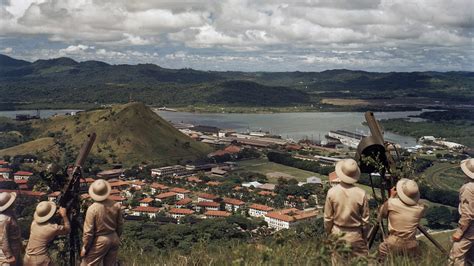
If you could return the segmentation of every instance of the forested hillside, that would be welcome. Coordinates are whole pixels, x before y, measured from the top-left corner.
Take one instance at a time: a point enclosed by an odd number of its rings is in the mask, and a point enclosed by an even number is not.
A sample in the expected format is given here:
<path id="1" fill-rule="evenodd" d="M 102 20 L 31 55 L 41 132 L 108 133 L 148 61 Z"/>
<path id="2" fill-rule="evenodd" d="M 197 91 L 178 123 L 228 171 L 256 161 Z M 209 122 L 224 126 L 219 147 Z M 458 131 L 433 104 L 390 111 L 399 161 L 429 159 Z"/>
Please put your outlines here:
<path id="1" fill-rule="evenodd" d="M 378 73 L 344 70 L 333 70 L 318 72 L 222 72 L 199 71 L 190 69 L 167 69 L 151 64 L 125 65 L 112 65 L 97 61 L 77 62 L 69 58 L 61 58 L 46 60 L 38 60 L 32 63 L 0 55 L 0 88 L 3 109 L 11 108 L 22 103 L 66 104 L 89 103 L 99 104 L 106 103 L 125 103 L 131 97 L 146 104 L 180 106 L 204 104 L 243 106 L 289 106 L 299 104 L 319 104 L 322 98 L 330 97 L 353 99 L 388 99 L 405 97 L 429 100 L 428 102 L 440 101 L 447 103 L 468 103 L 474 101 L 474 72 L 448 72 Z"/>

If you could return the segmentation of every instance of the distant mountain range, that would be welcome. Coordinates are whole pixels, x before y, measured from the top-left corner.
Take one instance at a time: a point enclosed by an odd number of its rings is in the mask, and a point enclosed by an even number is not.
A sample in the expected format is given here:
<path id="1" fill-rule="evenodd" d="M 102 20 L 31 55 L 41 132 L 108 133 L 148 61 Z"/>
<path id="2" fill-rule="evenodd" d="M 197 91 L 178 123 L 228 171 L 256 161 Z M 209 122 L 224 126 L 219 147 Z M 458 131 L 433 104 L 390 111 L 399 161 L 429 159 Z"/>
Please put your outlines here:
<path id="1" fill-rule="evenodd" d="M 167 69 L 151 64 L 125 65 L 112 65 L 98 61 L 77 62 L 69 58 L 60 58 L 30 62 L 19 60 L 0 54 L 0 93 L 4 104 L 23 102 L 42 103 L 126 103 L 130 96 L 135 100 L 155 105 L 180 106 L 206 104 L 238 106 L 289 106 L 297 104 L 319 104 L 321 98 L 334 98 L 387 99 L 405 97 L 429 98 L 434 100 L 448 102 L 472 102 L 474 98 L 474 72 L 416 72 L 404 73 L 400 72 L 384 73 L 344 70 L 331 70 L 320 72 L 231 72 L 200 71 L 191 69 Z"/>

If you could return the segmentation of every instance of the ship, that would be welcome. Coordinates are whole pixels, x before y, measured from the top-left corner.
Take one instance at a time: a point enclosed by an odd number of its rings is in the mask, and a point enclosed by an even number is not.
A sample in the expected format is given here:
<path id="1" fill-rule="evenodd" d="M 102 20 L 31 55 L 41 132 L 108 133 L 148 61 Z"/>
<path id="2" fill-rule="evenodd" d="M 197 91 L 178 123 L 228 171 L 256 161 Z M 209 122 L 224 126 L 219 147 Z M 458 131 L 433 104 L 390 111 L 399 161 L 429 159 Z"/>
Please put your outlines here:
<path id="1" fill-rule="evenodd" d="M 352 148 L 356 149 L 361 139 L 366 136 L 359 133 L 351 132 L 343 130 L 331 130 L 325 137 L 329 142 L 334 141 L 339 142 L 344 145 Z"/>

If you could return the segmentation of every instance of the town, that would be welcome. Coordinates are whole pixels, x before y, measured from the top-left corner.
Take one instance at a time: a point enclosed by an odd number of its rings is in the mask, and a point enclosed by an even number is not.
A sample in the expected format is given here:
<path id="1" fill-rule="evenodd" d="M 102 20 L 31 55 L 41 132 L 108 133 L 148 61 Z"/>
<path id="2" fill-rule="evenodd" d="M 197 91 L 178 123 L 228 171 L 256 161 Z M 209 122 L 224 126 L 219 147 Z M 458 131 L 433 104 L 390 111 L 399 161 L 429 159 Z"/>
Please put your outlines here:
<path id="1" fill-rule="evenodd" d="M 179 223 L 187 219 L 208 219 L 238 215 L 264 222 L 260 224 L 275 231 L 291 228 L 300 223 L 321 217 L 322 205 L 318 203 L 324 200 L 326 190 L 339 182 L 334 170 L 335 163 L 343 158 L 355 156 L 354 150 L 363 135 L 338 130 L 329 132 L 327 137 L 328 141 L 323 145 L 309 140 L 302 140 L 297 143 L 260 131 L 245 133 L 238 133 L 232 130 L 222 130 L 214 127 L 173 124 L 177 129 L 194 139 L 214 146 L 217 150 L 208 154 L 208 163 L 183 165 L 173 165 L 155 168 L 147 165 L 139 165 L 131 169 L 126 169 L 116 166 L 112 169 L 100 171 L 81 180 L 82 200 L 87 202 L 90 198 L 87 192 L 88 185 L 98 178 L 109 180 L 112 188 L 111 199 L 121 203 L 127 220 L 150 220 L 160 224 Z M 45 199 L 57 201 L 61 191 L 52 191 L 41 183 L 37 173 L 30 171 L 33 165 L 41 164 L 35 156 L 26 155 L 6 158 L 0 161 L 0 191 L 17 191 L 19 195 L 40 200 Z M 430 157 L 441 162 L 454 161 L 460 159 L 463 152 L 470 152 L 464 146 L 428 136 L 419 139 L 419 145 L 402 149 L 408 154 L 412 153 Z M 285 156 L 295 161 L 317 165 L 314 175 L 304 178 L 278 171 L 261 173 L 246 170 L 249 161 L 262 161 Z"/>

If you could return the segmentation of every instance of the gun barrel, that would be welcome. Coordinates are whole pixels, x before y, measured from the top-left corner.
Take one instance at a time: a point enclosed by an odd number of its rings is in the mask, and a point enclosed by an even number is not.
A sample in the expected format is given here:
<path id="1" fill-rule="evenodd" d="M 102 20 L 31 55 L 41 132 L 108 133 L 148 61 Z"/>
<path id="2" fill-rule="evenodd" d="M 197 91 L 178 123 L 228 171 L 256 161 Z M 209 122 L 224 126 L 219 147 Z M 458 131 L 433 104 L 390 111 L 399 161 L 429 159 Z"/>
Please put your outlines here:
<path id="1" fill-rule="evenodd" d="M 95 133 L 91 133 L 88 137 L 89 137 L 87 141 L 82 146 L 75 163 L 74 166 L 77 167 L 82 167 L 84 164 L 87 157 L 90 152 L 91 149 L 96 138 L 96 134 Z"/>
<path id="2" fill-rule="evenodd" d="M 380 126 L 375 117 L 373 112 L 368 111 L 368 112 L 365 113 L 365 117 L 372 136 L 374 136 L 383 146 L 384 141 L 383 134 L 383 132 Z"/>

